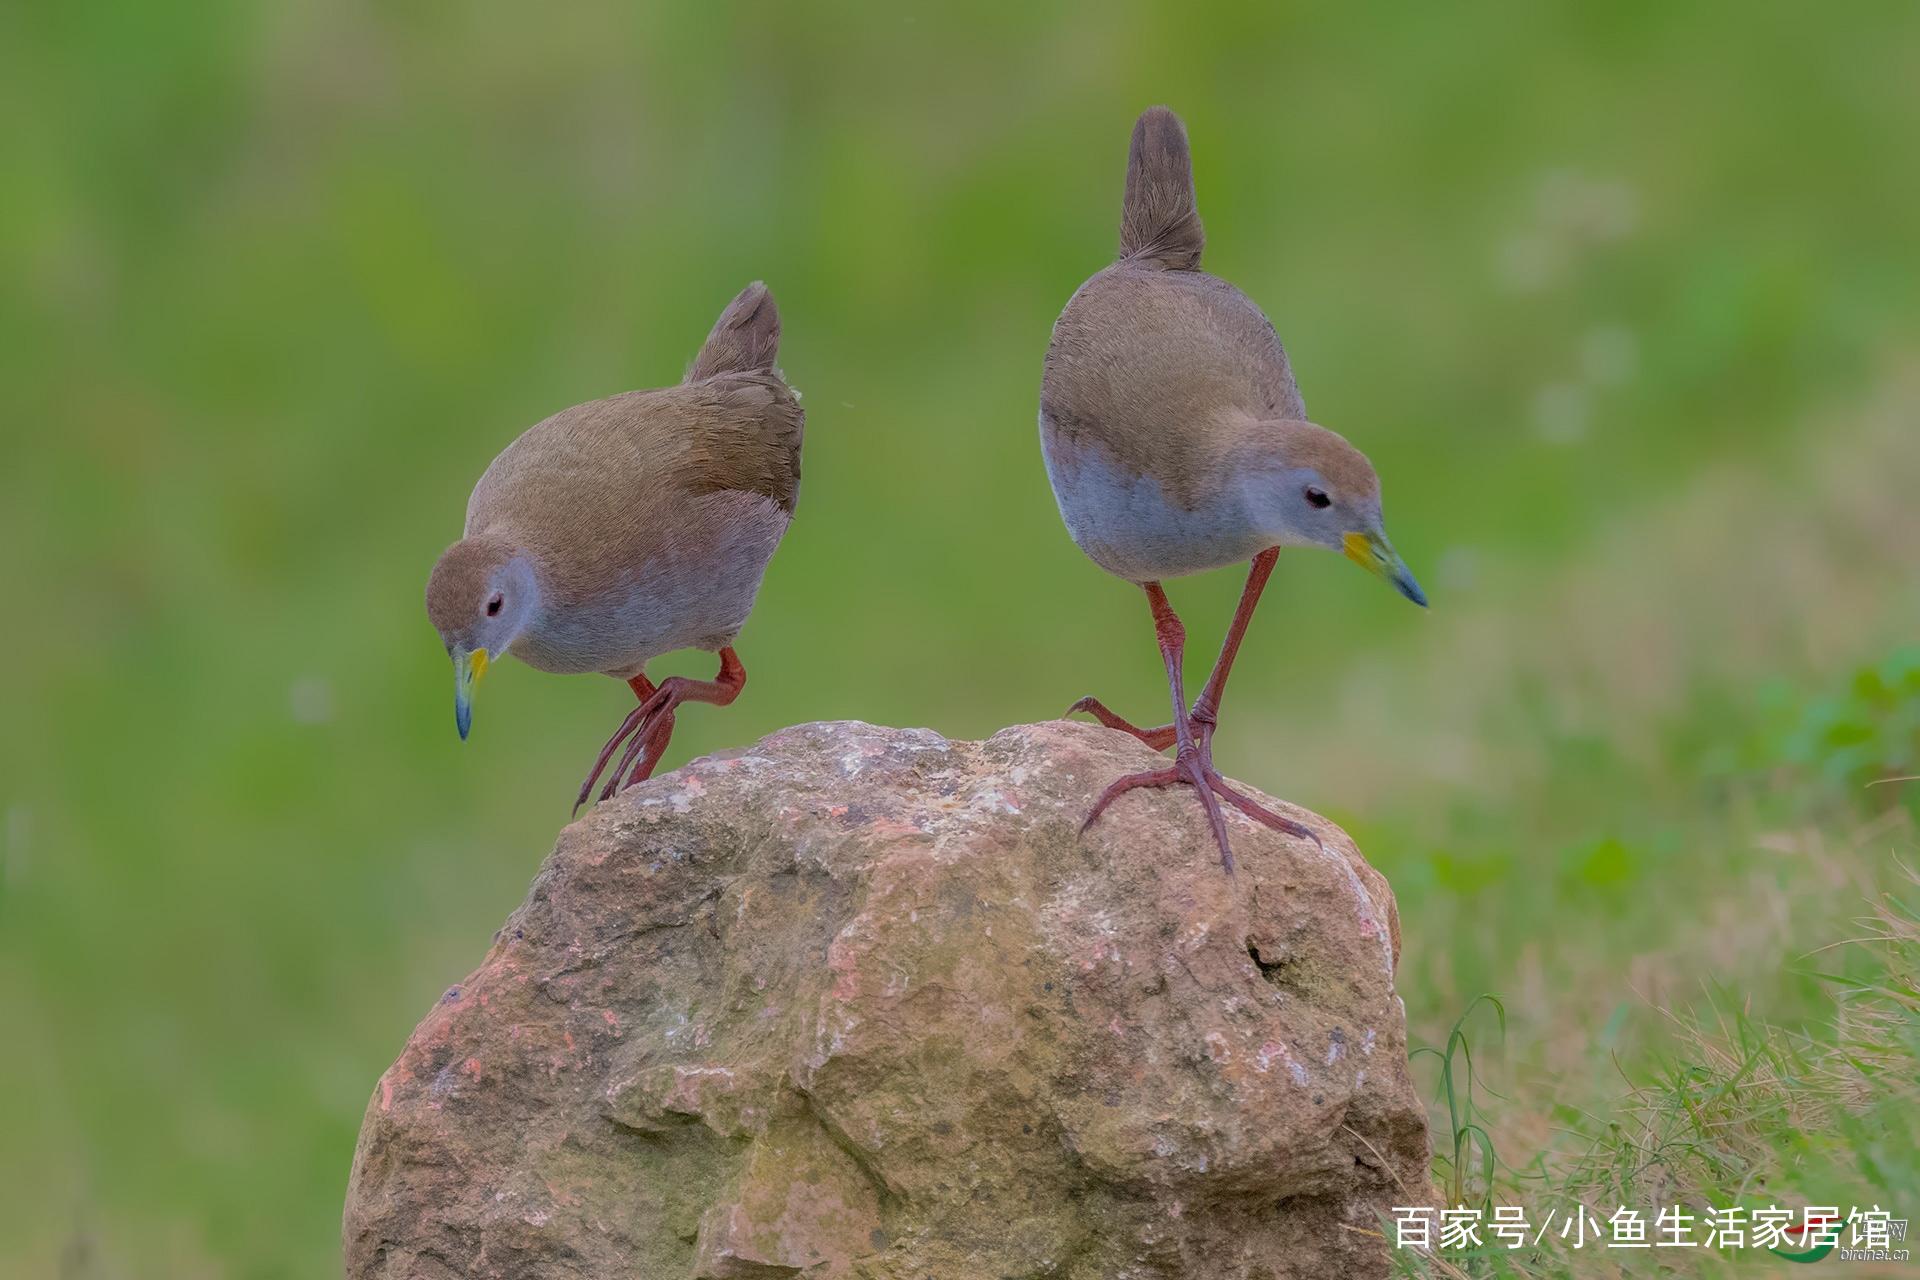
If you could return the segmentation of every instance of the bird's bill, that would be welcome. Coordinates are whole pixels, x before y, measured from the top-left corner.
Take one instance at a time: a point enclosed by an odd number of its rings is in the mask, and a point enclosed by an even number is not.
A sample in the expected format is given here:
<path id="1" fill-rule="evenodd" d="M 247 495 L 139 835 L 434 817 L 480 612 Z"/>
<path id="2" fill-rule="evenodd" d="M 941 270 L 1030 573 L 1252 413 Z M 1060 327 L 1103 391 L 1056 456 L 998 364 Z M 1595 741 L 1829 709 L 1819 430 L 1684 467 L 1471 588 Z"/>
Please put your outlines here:
<path id="1" fill-rule="evenodd" d="M 1402 559 L 1381 534 L 1347 533 L 1342 541 L 1345 556 L 1364 569 L 1394 586 L 1402 595 L 1417 605 L 1426 607 L 1428 603 L 1426 596 Z"/>
<path id="2" fill-rule="evenodd" d="M 453 656 L 456 684 L 455 704 L 457 729 L 462 740 L 466 739 L 470 731 L 472 690 L 488 668 L 489 656 L 485 648 L 469 651 L 456 651 Z"/>

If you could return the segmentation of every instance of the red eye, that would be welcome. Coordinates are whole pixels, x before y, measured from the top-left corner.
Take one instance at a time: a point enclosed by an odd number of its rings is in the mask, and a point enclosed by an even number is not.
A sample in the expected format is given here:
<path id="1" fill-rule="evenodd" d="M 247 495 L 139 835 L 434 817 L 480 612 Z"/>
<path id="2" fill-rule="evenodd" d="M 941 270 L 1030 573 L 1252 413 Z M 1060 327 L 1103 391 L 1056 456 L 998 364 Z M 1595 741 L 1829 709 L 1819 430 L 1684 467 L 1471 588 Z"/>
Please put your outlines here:
<path id="1" fill-rule="evenodd" d="M 499 614 L 503 605 L 503 596 L 497 592 L 489 600 L 486 605 L 486 614 L 491 617 Z"/>
<path id="2" fill-rule="evenodd" d="M 1316 509 L 1324 509 L 1330 505 L 1330 498 L 1325 491 L 1316 486 L 1307 486 L 1304 491 L 1304 495 L 1308 503 Z"/>

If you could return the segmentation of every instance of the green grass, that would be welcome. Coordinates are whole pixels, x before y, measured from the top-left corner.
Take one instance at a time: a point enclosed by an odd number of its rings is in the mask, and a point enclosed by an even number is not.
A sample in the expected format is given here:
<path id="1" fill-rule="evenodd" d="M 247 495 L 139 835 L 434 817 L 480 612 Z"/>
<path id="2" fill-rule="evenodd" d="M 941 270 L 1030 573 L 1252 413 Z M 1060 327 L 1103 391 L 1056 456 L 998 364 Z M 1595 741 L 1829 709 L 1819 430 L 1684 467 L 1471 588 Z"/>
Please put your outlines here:
<path id="1" fill-rule="evenodd" d="M 1488 830 L 1552 832 L 1562 842 L 1521 860 L 1450 852 L 1430 861 L 1451 901 L 1424 904 L 1401 967 L 1413 1021 L 1429 1041 L 1413 1058 L 1434 1099 L 1435 1179 L 1446 1204 L 1524 1206 L 1532 1223 L 1582 1204 L 1602 1220 L 1623 1205 L 1651 1222 L 1669 1205 L 1701 1217 L 1709 1206 L 1878 1206 L 1904 1218 L 1920 1193 L 1920 881 L 1912 759 L 1920 746 L 1920 650 L 1901 644 L 1874 654 L 1875 637 L 1911 635 L 1912 599 L 1883 591 L 1903 552 L 1867 538 L 1855 558 L 1822 560 L 1791 611 L 1731 613 L 1708 585 L 1660 601 L 1673 635 L 1711 651 L 1713 672 L 1669 673 L 1687 693 L 1650 714 L 1630 696 L 1598 705 L 1576 694 L 1560 710 L 1582 727 L 1541 762 L 1543 780 L 1526 798 L 1448 789 L 1448 812 L 1428 818 L 1446 849 L 1475 849 Z M 1400 1257 L 1407 1274 L 1518 1276 L 1750 1273 L 1773 1258 L 1752 1251 L 1624 1253 L 1569 1248 L 1550 1230 L 1545 1248 L 1490 1247 Z M 1725 655 L 1728 634 L 1808 633 L 1836 626 L 1826 607 L 1836 600 L 1872 600 L 1837 623 L 1861 657 L 1820 677 L 1790 681 Z M 1911 491 L 1920 454 L 1905 434 L 1841 434 L 1854 457 L 1841 474 L 1857 520 L 1871 527 L 1880 498 Z M 1689 660 L 1678 650 L 1587 655 L 1603 668 Z M 1734 486 L 1732 504 L 1765 506 L 1778 494 L 1772 478 Z M 1582 581 L 1638 562 L 1637 539 L 1630 542 L 1583 573 Z M 1454 1003 L 1444 984 L 1452 975 L 1502 991 Z M 1666 536 L 1693 523 L 1692 501 L 1648 522 Z M 1757 540 L 1760 551 L 1789 556 L 1791 529 Z M 1604 923 L 1603 942 L 1580 937 L 1582 916 Z M 1399 875 L 1403 908 L 1420 881 Z M 1506 667 L 1490 679 L 1527 682 Z M 1638 620 L 1616 611 L 1623 633 Z"/>
<path id="2" fill-rule="evenodd" d="M 1507 1095 L 1477 1097 L 1465 1014 L 1450 1032 L 1434 1090 L 1446 1122 L 1436 1125 L 1436 1177 L 1444 1203 L 1479 1208 L 1491 1222 L 1494 1204 L 1523 1206 L 1534 1227 L 1583 1205 L 1602 1221 L 1624 1205 L 1650 1226 L 1664 1209 L 1682 1208 L 1701 1241 L 1712 1209 L 1829 1206 L 1846 1216 L 1855 1205 L 1906 1217 L 1920 1171 L 1920 917 L 1913 904 L 1920 879 L 1908 871 L 1899 889 L 1883 893 L 1860 938 L 1846 942 L 1845 974 L 1820 974 L 1826 1002 L 1816 1021 L 1796 1026 L 1772 1025 L 1755 1012 L 1755 993 L 1708 992 L 1698 1008 L 1658 1011 L 1666 1023 L 1630 1068 L 1616 1059 L 1619 1080 L 1612 1096 L 1582 1100 L 1567 1097 L 1566 1080 L 1540 1081 Z M 1482 1246 L 1398 1255 L 1404 1274 L 1539 1277 L 1637 1273 L 1632 1254 L 1588 1246 L 1576 1250 L 1550 1226 L 1544 1238 L 1514 1249 L 1485 1232 Z M 1665 1274 L 1751 1275 L 1756 1261 L 1773 1261 L 1755 1249 L 1725 1249 L 1661 1255 Z M 1490 1131 L 1502 1116 L 1536 1109 L 1555 1118 L 1553 1137 L 1541 1148 L 1502 1151 Z"/>
<path id="3" fill-rule="evenodd" d="M 1430 1056 L 1437 1065 L 1436 1097 L 1445 1102 L 1445 1123 L 1432 1125 L 1437 1185 L 1443 1205 L 1474 1206 L 1490 1212 L 1497 1179 L 1498 1156 L 1483 1118 L 1484 1085 L 1476 1083 L 1473 1059 L 1473 1039 L 1467 1028 L 1477 1012 L 1484 1007 L 1495 1020 L 1502 1041 L 1507 1030 L 1505 1007 L 1497 995 L 1485 994 L 1476 997 L 1447 1031 L 1444 1046 L 1418 1045 L 1409 1056 L 1416 1062 Z"/>
<path id="4" fill-rule="evenodd" d="M 1621 1118 L 1696 1065 L 1732 1077 L 1701 1035 L 1744 1016 L 1774 1078 L 1799 1080 L 1843 1045 L 1841 1013 L 1873 1005 L 1817 973 L 1875 976 L 1862 948 L 1801 962 L 1897 884 L 1890 855 L 1911 853 L 1912 786 L 1863 787 L 1862 769 L 1914 770 L 1904 678 L 1879 666 L 1920 631 L 1912 576 L 1916 320 L 1920 9 L 1880 3 L 1409 7 L 770 4 L 163 6 L 114 0 L 0 13 L 0 328 L 9 406 L 0 423 L 0 1029 L 0 1272 L 81 1277 L 332 1275 L 343 1181 L 366 1094 L 417 1018 L 522 895 L 620 701 L 615 686 L 506 668 L 488 680 L 463 747 L 419 592 L 480 468 L 517 429 L 567 403 L 676 377 L 722 303 L 753 277 L 773 285 L 787 322 L 783 362 L 810 411 L 802 508 L 740 645 L 752 680 L 734 708 L 682 716 L 672 762 L 809 719 L 852 716 L 970 736 L 1051 715 L 1085 692 L 1142 716 L 1163 700 L 1143 602 L 1072 549 L 1045 488 L 1033 429 L 1040 354 L 1064 298 L 1111 253 L 1126 131 L 1140 107 L 1165 100 L 1189 120 L 1212 265 L 1267 306 L 1293 354 L 1309 406 L 1380 465 L 1394 538 L 1436 600 L 1423 615 L 1331 557 L 1285 556 L 1237 671 L 1218 743 L 1224 768 L 1345 823 L 1397 888 L 1407 939 L 1401 980 L 1415 1029 L 1436 1047 L 1482 991 L 1506 1005 L 1505 1042 L 1474 1041 L 1479 1123 L 1506 1168 L 1571 1187 L 1583 1116 Z M 1193 636 L 1196 683 L 1240 584 L 1226 572 L 1171 589 Z M 1741 1157 L 1804 1172 L 1806 1193 L 1857 1185 L 1760 1137 Z M 1877 1112 L 1824 1106 L 1821 1151 Z M 1912 1205 L 1912 1168 L 1878 1156 L 1890 1198 Z"/>

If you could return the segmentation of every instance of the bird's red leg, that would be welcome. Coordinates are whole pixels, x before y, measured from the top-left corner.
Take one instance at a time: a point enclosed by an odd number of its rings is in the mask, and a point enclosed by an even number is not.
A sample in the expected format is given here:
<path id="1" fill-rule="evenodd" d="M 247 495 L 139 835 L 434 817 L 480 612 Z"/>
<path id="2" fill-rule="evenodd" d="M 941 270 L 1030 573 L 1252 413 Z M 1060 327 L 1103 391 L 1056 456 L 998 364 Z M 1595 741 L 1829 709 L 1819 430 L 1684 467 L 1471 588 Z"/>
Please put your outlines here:
<path id="1" fill-rule="evenodd" d="M 1252 561 L 1248 578 L 1220 653 L 1207 682 L 1189 714 L 1198 744 L 1209 759 L 1212 734 L 1217 724 L 1217 713 L 1226 682 L 1253 613 L 1278 557 L 1278 548 L 1260 552 Z M 1086 711 L 1106 727 L 1130 734 L 1156 750 L 1164 750 L 1176 742 L 1176 727 L 1172 724 L 1146 729 L 1134 725 L 1110 710 L 1098 699 L 1088 695 L 1069 707 L 1066 714 Z"/>
<path id="2" fill-rule="evenodd" d="M 1210 746 L 1224 689 L 1253 614 L 1278 557 L 1278 548 L 1264 550 L 1253 558 L 1245 586 L 1213 669 L 1190 713 L 1200 743 L 1210 762 Z"/>
<path id="3" fill-rule="evenodd" d="M 1172 767 L 1129 775 L 1109 785 L 1095 803 L 1081 829 L 1087 829 L 1118 796 L 1140 787 L 1159 787 L 1183 783 L 1194 787 L 1200 796 L 1229 875 L 1234 866 L 1219 800 L 1224 800 L 1251 819 L 1285 834 L 1321 843 L 1319 836 L 1308 827 L 1276 814 L 1229 786 L 1211 763 L 1211 738 L 1226 682 L 1253 613 L 1276 560 L 1278 550 L 1269 550 L 1256 557 L 1215 667 L 1191 711 L 1186 711 L 1181 680 L 1180 655 L 1185 633 L 1157 583 L 1146 584 L 1173 699 L 1177 721 L 1166 728 L 1174 734 L 1176 754 Z M 1152 745 L 1159 730 L 1141 732 L 1123 723 L 1109 727 L 1123 728 Z"/>
<path id="4" fill-rule="evenodd" d="M 1279 815 L 1229 787 L 1213 767 L 1211 748 L 1217 717 L 1227 680 L 1252 616 L 1279 555 L 1277 548 L 1263 551 L 1252 560 L 1248 578 L 1212 673 L 1190 712 L 1196 734 L 1202 765 L 1213 791 L 1249 817 L 1269 827 L 1300 838 L 1320 839 L 1309 828 Z"/>
<path id="5" fill-rule="evenodd" d="M 736 652 L 729 646 L 720 650 L 720 669 L 713 680 L 703 681 L 674 676 L 664 679 L 635 712 L 645 726 L 631 741 L 599 797 L 606 800 L 622 786 L 646 780 L 664 753 L 674 724 L 674 710 L 684 702 L 701 702 L 721 706 L 729 705 L 738 696 L 746 681 L 746 672 Z M 622 779 L 630 765 L 633 771 Z"/>
<path id="6" fill-rule="evenodd" d="M 1200 799 L 1221 854 L 1223 868 L 1231 875 L 1233 862 L 1223 814 L 1213 788 L 1210 768 L 1205 765 L 1192 735 L 1183 687 L 1182 660 L 1185 631 L 1157 581 L 1143 584 L 1153 613 L 1156 633 L 1169 683 L 1174 719 L 1176 756 L 1172 767 L 1127 775 L 1107 786 L 1082 824 L 1083 832 L 1122 794 L 1141 787 L 1160 787 L 1182 783 L 1192 786 Z"/>
<path id="7" fill-rule="evenodd" d="M 575 813 L 586 800 L 594 784 L 621 743 L 641 725 L 646 702 L 656 693 L 658 687 L 641 672 L 627 681 L 640 705 L 631 711 L 613 735 L 602 748 L 579 792 L 573 807 Z"/>

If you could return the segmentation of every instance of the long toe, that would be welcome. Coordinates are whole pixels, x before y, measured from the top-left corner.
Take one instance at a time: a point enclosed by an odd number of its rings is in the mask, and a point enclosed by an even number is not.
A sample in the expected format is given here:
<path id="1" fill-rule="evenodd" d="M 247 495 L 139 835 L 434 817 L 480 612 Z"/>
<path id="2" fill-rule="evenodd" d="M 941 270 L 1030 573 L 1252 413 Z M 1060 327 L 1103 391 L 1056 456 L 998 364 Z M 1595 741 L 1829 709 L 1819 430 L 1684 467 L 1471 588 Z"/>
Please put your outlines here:
<path id="1" fill-rule="evenodd" d="M 623 721 L 621 725 L 601 749 L 574 802 L 573 811 L 577 813 L 578 808 L 585 803 L 596 782 L 623 741 L 640 727 L 644 719 L 642 713 L 645 707 L 636 707 Z M 602 799 L 607 798 L 603 792 Z"/>
<path id="2" fill-rule="evenodd" d="M 1107 786 L 1084 819 L 1080 829 L 1082 833 L 1089 829 L 1113 801 L 1125 793 L 1138 788 L 1159 788 L 1185 781 L 1176 769 L 1170 768 L 1141 772 L 1125 775 Z"/>
<path id="3" fill-rule="evenodd" d="M 1210 784 L 1212 771 L 1195 756 L 1179 765 L 1184 780 L 1193 786 L 1205 812 L 1221 856 L 1223 870 L 1230 876 L 1234 873 L 1234 862 L 1224 816 Z"/>
<path id="4" fill-rule="evenodd" d="M 1207 779 L 1210 790 L 1250 818 L 1272 829 L 1297 838 L 1311 840 L 1321 848 L 1325 847 L 1318 834 L 1311 828 L 1275 813 L 1230 787 L 1218 773 L 1209 770 Z"/>
<path id="5" fill-rule="evenodd" d="M 1076 701 L 1064 715 L 1083 712 L 1091 715 L 1105 727 L 1129 734 L 1156 750 L 1165 750 L 1176 742 L 1176 728 L 1173 724 L 1147 729 L 1140 728 L 1111 710 L 1094 696 L 1085 696 Z"/>
<path id="6" fill-rule="evenodd" d="M 597 798 L 603 802 L 612 797 L 627 781 L 629 772 L 642 756 L 646 746 L 646 734 L 642 732 L 634 735 L 620 759 L 609 774 Z"/>
<path id="7" fill-rule="evenodd" d="M 647 717 L 639 732 L 633 736 L 618 764 L 609 776 L 600 798 L 606 799 L 625 787 L 649 778 L 665 752 L 674 726 L 677 707 L 682 704 L 670 691 L 662 689 L 666 696 L 656 695 L 637 710 Z"/>
<path id="8" fill-rule="evenodd" d="M 675 712 L 669 707 L 654 719 L 644 730 L 646 745 L 645 751 L 626 780 L 626 787 L 649 779 L 664 755 L 669 743 L 675 723 Z"/>

